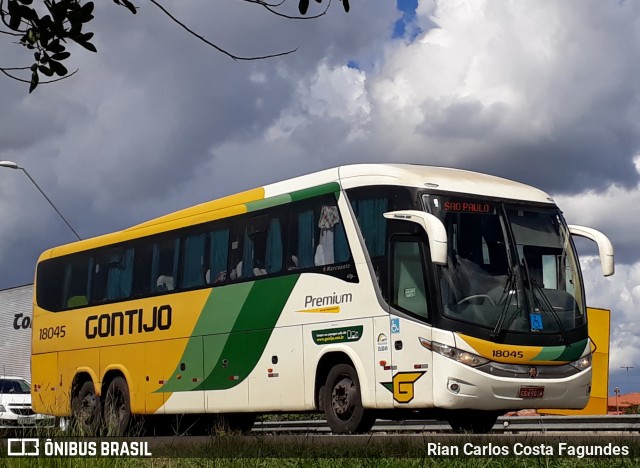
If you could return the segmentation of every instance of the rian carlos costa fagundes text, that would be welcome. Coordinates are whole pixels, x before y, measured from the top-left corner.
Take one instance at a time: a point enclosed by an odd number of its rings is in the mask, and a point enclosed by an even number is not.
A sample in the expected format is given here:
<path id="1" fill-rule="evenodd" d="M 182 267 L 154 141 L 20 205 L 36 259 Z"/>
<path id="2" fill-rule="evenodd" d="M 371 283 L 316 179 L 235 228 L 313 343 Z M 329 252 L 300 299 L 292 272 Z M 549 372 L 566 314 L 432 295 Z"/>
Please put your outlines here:
<path id="1" fill-rule="evenodd" d="M 629 446 L 610 443 L 603 445 L 577 445 L 565 442 L 559 442 L 555 444 L 529 444 L 517 442 L 512 445 L 502 445 L 490 443 L 482 444 L 466 443 L 462 445 L 454 445 L 432 442 L 428 442 L 425 447 L 428 456 L 458 456 L 462 455 L 475 456 L 552 456 L 584 458 L 591 457 L 630 456 Z"/>

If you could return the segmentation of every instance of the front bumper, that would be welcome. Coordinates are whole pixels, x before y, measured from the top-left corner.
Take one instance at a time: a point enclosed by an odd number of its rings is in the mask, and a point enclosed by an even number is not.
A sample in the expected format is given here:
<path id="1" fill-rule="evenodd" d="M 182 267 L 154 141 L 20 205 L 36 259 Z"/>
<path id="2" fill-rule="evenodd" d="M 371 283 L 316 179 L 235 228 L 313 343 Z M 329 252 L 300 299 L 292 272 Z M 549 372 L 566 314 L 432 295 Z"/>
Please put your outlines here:
<path id="1" fill-rule="evenodd" d="M 510 378 L 491 375 L 434 353 L 434 369 L 440 370 L 434 374 L 433 386 L 434 403 L 436 407 L 446 409 L 467 409 L 497 411 L 507 411 L 525 409 L 582 409 L 588 404 L 591 391 L 591 368 L 567 377 L 552 379 L 528 378 Z M 535 387 L 544 389 L 541 397 L 522 398 L 519 394 L 522 387 Z"/>

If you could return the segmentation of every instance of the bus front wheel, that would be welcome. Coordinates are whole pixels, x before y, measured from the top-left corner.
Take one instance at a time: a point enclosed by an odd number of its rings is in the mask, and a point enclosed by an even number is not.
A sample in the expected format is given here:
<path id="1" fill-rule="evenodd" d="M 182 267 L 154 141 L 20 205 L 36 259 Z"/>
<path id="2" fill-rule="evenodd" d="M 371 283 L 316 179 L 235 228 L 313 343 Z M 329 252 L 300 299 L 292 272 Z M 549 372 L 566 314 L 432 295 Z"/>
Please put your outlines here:
<path id="1" fill-rule="evenodd" d="M 124 377 L 118 376 L 111 381 L 108 387 L 104 403 L 104 418 L 108 435 L 115 436 L 124 436 L 127 432 L 131 418 L 130 399 L 130 395 L 127 383 Z"/>
<path id="2" fill-rule="evenodd" d="M 92 436 L 96 435 L 100 424 L 101 406 L 100 399 L 96 394 L 93 381 L 86 381 L 79 387 L 72 400 L 72 407 L 73 419 L 78 430 L 83 435 L 87 435 Z"/>
<path id="3" fill-rule="evenodd" d="M 375 422 L 375 417 L 372 412 L 362 407 L 360 384 L 355 368 L 348 364 L 340 364 L 333 367 L 328 374 L 324 388 L 321 395 L 323 407 L 328 424 L 334 434 L 340 434 L 361 433 L 369 431 Z"/>

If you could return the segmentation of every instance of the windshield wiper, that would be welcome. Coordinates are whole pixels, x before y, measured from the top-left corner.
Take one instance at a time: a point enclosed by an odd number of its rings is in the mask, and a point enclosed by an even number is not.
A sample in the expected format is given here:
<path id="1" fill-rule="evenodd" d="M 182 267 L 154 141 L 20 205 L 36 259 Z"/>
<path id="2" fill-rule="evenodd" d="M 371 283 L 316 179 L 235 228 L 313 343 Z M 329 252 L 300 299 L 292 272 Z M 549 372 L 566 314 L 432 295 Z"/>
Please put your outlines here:
<path id="1" fill-rule="evenodd" d="M 516 313 L 521 309 L 521 303 L 519 295 L 522 290 L 522 279 L 519 272 L 519 265 L 514 265 L 509 270 L 509 276 L 500 298 L 499 303 L 502 303 L 502 309 L 490 338 L 495 342 L 497 342 L 504 329 L 504 323 L 506 319 L 512 296 L 516 295 Z"/>

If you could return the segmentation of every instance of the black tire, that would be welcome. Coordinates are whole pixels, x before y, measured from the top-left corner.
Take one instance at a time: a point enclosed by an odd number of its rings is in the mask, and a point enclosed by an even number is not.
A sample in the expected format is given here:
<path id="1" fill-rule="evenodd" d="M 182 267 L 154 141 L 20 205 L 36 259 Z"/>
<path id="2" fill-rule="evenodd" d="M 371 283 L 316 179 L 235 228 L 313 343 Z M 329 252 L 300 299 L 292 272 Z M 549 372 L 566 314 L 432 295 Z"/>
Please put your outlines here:
<path id="1" fill-rule="evenodd" d="M 464 433 L 485 434 L 491 432 L 491 431 L 497 420 L 498 415 L 495 413 L 487 411 L 465 411 L 461 412 L 456 412 L 449 417 L 448 421 L 455 433 Z"/>
<path id="2" fill-rule="evenodd" d="M 104 409 L 103 413 L 107 435 L 117 437 L 126 435 L 129 429 L 131 418 L 130 395 L 127 383 L 124 377 L 118 375 L 110 383 L 107 390 L 104 402 Z"/>
<path id="3" fill-rule="evenodd" d="M 353 366 L 346 364 L 340 364 L 333 367 L 327 376 L 326 383 L 321 393 L 322 405 L 328 424 L 334 434 L 343 434 L 362 433 L 370 430 L 376 419 L 373 412 L 362 407 L 360 385 L 358 376 Z"/>
<path id="4" fill-rule="evenodd" d="M 96 394 L 93 381 L 85 381 L 76 391 L 72 399 L 72 422 L 74 429 L 78 431 L 81 435 L 96 436 L 101 422 L 101 404 L 100 399 Z"/>

